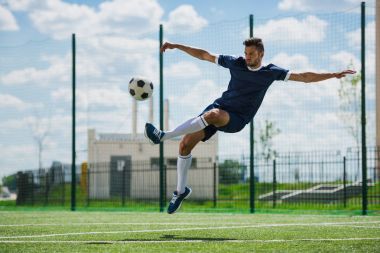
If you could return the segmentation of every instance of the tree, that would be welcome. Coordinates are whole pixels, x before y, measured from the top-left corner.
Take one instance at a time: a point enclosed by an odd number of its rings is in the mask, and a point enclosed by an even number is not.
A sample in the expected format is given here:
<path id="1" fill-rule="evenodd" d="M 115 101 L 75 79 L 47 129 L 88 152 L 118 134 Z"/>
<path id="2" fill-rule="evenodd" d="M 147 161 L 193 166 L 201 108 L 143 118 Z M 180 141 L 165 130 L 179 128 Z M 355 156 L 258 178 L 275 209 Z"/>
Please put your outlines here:
<path id="1" fill-rule="evenodd" d="M 278 154 L 276 150 L 273 147 L 273 138 L 281 132 L 279 128 L 277 128 L 275 122 L 272 122 L 268 120 L 265 120 L 264 127 L 260 127 L 259 130 L 259 142 L 260 140 L 259 147 L 259 153 L 267 162 L 276 158 Z"/>
<path id="2" fill-rule="evenodd" d="M 338 117 L 342 120 L 345 125 L 348 132 L 353 138 L 357 147 L 361 146 L 360 145 L 360 124 L 361 120 L 360 109 L 360 89 L 361 75 L 359 71 L 356 75 L 349 75 L 341 79 L 340 80 L 340 86 L 338 92 L 339 97 L 340 101 Z M 355 70 L 352 61 L 347 68 Z"/>
<path id="3" fill-rule="evenodd" d="M 14 175 L 4 176 L 2 179 L 2 185 L 8 187 L 8 188 L 11 192 L 15 192 L 16 190 L 16 174 L 12 174 Z"/>
<path id="4" fill-rule="evenodd" d="M 29 122 L 29 126 L 32 132 L 33 138 L 35 141 L 37 145 L 38 151 L 38 168 L 41 170 L 43 166 L 42 163 L 42 156 L 46 139 L 50 133 L 51 121 L 50 112 L 50 108 L 48 112 L 49 115 L 47 120 L 44 120 L 35 109 L 34 115 L 35 113 L 35 117 L 31 118 Z"/>
<path id="5" fill-rule="evenodd" d="M 243 165 L 238 162 L 240 161 L 227 159 L 228 160 L 224 160 L 224 162 L 219 164 L 219 173 L 220 183 L 225 184 L 234 184 L 238 183 L 241 178 L 241 167 L 245 165 Z"/>

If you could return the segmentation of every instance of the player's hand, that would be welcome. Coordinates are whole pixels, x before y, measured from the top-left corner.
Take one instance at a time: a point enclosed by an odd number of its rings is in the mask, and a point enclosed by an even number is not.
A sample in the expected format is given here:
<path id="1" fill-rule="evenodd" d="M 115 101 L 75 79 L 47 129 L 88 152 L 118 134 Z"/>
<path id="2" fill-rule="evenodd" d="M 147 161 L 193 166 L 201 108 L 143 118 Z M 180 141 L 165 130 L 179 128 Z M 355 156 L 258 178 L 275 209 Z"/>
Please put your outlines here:
<path id="1" fill-rule="evenodd" d="M 167 42 L 165 42 L 160 49 L 160 50 L 161 53 L 165 52 L 166 49 L 172 49 L 176 48 L 174 46 L 174 44 Z"/>
<path id="2" fill-rule="evenodd" d="M 344 70 L 346 71 L 339 72 L 335 74 L 335 77 L 339 79 L 346 76 L 346 75 L 350 74 L 354 74 L 357 72 L 353 70 Z"/>

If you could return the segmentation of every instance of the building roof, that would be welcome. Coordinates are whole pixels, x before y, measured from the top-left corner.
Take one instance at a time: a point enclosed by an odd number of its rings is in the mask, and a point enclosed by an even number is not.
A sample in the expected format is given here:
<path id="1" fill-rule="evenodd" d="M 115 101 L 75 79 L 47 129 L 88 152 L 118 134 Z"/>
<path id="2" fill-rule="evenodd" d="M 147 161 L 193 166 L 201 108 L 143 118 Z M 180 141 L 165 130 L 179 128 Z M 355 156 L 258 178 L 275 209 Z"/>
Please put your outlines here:
<path id="1" fill-rule="evenodd" d="M 147 140 L 144 134 L 138 133 L 140 134 L 130 134 L 112 133 L 98 133 L 96 139 L 98 141 L 109 141 L 128 142 L 134 142 L 132 141 L 139 142 L 147 142 Z M 180 140 L 180 137 L 177 137 L 173 139 L 176 140 Z"/>

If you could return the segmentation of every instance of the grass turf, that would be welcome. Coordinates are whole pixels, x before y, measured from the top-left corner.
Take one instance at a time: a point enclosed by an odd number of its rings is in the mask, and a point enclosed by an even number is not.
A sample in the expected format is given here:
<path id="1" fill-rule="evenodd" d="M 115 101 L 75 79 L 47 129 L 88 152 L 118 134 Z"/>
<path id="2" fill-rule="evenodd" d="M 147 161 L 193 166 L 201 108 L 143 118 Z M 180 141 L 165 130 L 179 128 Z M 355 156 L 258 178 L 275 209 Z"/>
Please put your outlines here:
<path id="1" fill-rule="evenodd" d="M 312 215 L 250 214 L 178 213 L 174 215 L 168 215 L 163 213 L 111 212 L 90 212 L 42 211 L 1 211 L 0 216 L 0 252 L 154 252 L 248 252 L 252 251 L 293 252 L 378 252 L 380 240 L 380 216 L 375 216 Z"/>

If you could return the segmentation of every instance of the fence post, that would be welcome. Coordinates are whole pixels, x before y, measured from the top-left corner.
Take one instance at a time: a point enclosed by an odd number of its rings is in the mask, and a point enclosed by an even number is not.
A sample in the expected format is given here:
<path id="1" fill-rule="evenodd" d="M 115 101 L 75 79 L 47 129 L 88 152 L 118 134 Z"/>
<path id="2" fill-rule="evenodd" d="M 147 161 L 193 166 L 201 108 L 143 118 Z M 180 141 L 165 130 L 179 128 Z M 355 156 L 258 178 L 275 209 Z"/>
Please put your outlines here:
<path id="1" fill-rule="evenodd" d="M 72 34 L 72 163 L 71 174 L 72 172 L 71 179 L 71 211 L 75 211 L 76 209 L 76 149 L 75 145 L 76 139 L 75 131 L 76 125 L 76 59 L 76 45 L 75 34 Z"/>
<path id="2" fill-rule="evenodd" d="M 123 167 L 122 176 L 122 205 L 124 208 L 125 204 L 125 194 L 126 196 L 125 192 L 126 188 L 125 185 L 126 181 L 125 183 L 126 179 L 125 181 L 126 173 L 126 163 Z"/>
<path id="3" fill-rule="evenodd" d="M 216 168 L 216 164 L 214 161 L 213 166 L 213 182 L 214 180 L 213 189 L 213 207 L 216 208 L 217 204 L 217 181 L 218 183 L 217 178 Z"/>
<path id="4" fill-rule="evenodd" d="M 61 197 L 61 203 L 63 207 L 65 204 L 65 171 L 64 173 L 63 165 L 61 165 L 61 177 L 60 181 L 62 186 Z"/>
<path id="5" fill-rule="evenodd" d="M 346 158 L 344 155 L 343 160 L 343 188 L 344 186 L 343 191 L 344 189 L 343 194 L 344 194 L 343 196 L 343 200 L 344 208 L 346 208 L 347 201 L 347 197 L 346 180 L 347 180 L 346 177 Z"/>
<path id="6" fill-rule="evenodd" d="M 87 177 L 87 183 L 86 187 L 87 191 L 87 207 L 91 206 L 90 205 L 90 195 L 89 197 L 90 193 L 90 164 L 88 164 Z"/>
<path id="7" fill-rule="evenodd" d="M 367 198 L 367 163 L 366 130 L 366 113 L 365 80 L 365 22 L 365 2 L 362 2 L 361 5 L 361 66 L 362 64 L 361 73 L 361 123 L 362 155 L 362 214 L 365 215 L 367 214 L 367 208 L 368 203 Z"/>
<path id="8" fill-rule="evenodd" d="M 35 198 L 34 194 L 35 190 L 33 189 L 35 188 L 34 184 L 35 186 L 34 181 L 34 175 L 32 172 L 31 176 L 32 178 L 31 182 L 32 180 L 31 187 L 32 192 L 31 197 L 32 204 L 33 206 L 35 202 Z"/>
<path id="9" fill-rule="evenodd" d="M 44 205 L 46 206 L 48 205 L 48 201 L 49 187 L 49 173 L 47 173 L 49 172 L 45 173 L 45 201 Z"/>
<path id="10" fill-rule="evenodd" d="M 160 142 L 159 147 L 159 167 L 160 169 L 159 174 L 159 178 L 160 182 L 159 183 L 160 187 L 159 194 L 160 195 L 159 200 L 159 208 L 160 212 L 163 212 L 164 210 L 165 205 L 164 200 L 164 186 L 164 147 L 163 142 Z M 163 91 L 164 93 L 163 86 L 163 53 L 159 51 L 159 73 L 160 83 L 159 102 L 160 106 L 159 107 L 160 129 L 163 130 Z M 160 48 L 162 47 L 163 43 L 163 26 L 164 25 L 160 24 L 159 29 L 159 44 Z"/>
<path id="11" fill-rule="evenodd" d="M 164 184 L 163 189 L 164 187 L 163 191 L 163 195 L 164 207 L 167 200 L 166 198 L 167 194 L 167 164 L 164 165 L 164 170 L 163 175 L 164 181 L 163 179 Z"/>
<path id="12" fill-rule="evenodd" d="M 274 158 L 273 163 L 273 185 L 272 183 L 273 191 L 273 208 L 277 207 L 276 206 L 276 161 Z"/>
<path id="13" fill-rule="evenodd" d="M 254 213 L 255 211 L 255 186 L 254 167 L 254 125 L 253 118 L 250 123 L 250 213 Z M 250 37 L 253 37 L 253 23 L 254 21 L 252 13 L 249 17 Z"/>

